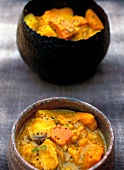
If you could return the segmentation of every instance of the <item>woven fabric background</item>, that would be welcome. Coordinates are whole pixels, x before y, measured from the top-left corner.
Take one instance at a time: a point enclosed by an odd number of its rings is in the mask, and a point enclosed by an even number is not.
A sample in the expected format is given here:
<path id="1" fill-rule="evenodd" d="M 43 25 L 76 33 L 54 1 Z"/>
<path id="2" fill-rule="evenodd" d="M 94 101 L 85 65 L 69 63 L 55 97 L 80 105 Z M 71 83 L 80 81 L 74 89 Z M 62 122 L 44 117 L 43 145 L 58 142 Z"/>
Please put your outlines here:
<path id="1" fill-rule="evenodd" d="M 99 109 L 107 116 L 111 123 L 113 127 L 115 135 L 115 166 L 114 170 L 124 170 L 124 1 L 109 0 L 97 1 L 97 3 L 103 7 L 108 15 L 110 23 L 111 35 L 111 43 L 108 52 L 106 56 L 99 66 L 94 76 L 84 82 L 76 84 L 70 85 L 56 85 L 48 83 L 43 80 L 37 75 L 23 62 L 17 49 L 16 42 L 16 34 L 17 22 L 20 14 L 23 8 L 27 1 L 23 0 L 0 0 L 0 170 L 8 170 L 6 155 L 6 151 L 11 130 L 12 126 L 14 122 L 23 110 L 29 105 L 38 100 L 55 96 L 65 96 L 70 97 L 77 98 L 90 103 Z"/>

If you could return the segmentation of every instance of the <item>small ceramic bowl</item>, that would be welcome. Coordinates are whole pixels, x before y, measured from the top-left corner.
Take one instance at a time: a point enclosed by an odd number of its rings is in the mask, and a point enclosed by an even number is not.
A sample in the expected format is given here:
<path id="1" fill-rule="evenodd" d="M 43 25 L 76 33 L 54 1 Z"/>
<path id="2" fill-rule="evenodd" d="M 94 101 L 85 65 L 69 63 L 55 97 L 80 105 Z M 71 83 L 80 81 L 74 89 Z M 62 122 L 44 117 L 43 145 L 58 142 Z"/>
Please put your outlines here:
<path id="1" fill-rule="evenodd" d="M 103 8 L 98 5 L 95 1 L 91 0 L 58 0 L 53 1 L 49 0 L 32 0 L 25 5 L 19 18 L 19 21 L 17 25 L 17 33 L 16 40 L 18 49 L 22 58 L 27 65 L 41 77 L 46 80 L 53 83 L 62 84 L 68 84 L 75 83 L 86 80 L 94 74 L 98 65 L 103 59 L 107 53 L 110 42 L 110 31 L 108 17 L 106 13 Z M 69 40 L 61 39 L 56 37 L 52 37 L 42 36 L 34 31 L 24 22 L 24 18 L 27 14 L 32 13 L 37 16 L 42 16 L 45 11 L 54 8 L 62 8 L 64 7 L 69 7 L 73 10 L 75 15 L 84 16 L 87 9 L 92 9 L 98 16 L 104 25 L 104 29 L 94 35 L 86 40 L 73 41 Z"/>
<path id="2" fill-rule="evenodd" d="M 52 97 L 54 98 L 50 98 L 38 101 L 39 102 L 34 103 L 24 110 L 18 118 L 16 122 L 14 124 L 12 129 L 10 138 L 9 143 L 7 154 L 8 163 L 9 167 L 10 170 L 16 170 L 14 169 L 23 170 L 36 170 L 36 168 L 35 168 L 24 160 L 19 153 L 16 147 L 16 145 L 15 141 L 18 134 L 26 122 L 33 117 L 35 112 L 40 109 L 50 109 L 48 110 L 57 109 L 64 109 L 78 111 L 82 111 L 92 113 L 95 117 L 98 123 L 98 125 L 102 132 L 105 137 L 105 138 L 107 145 L 107 151 L 106 153 L 99 163 L 89 169 L 92 170 L 112 170 L 114 165 L 114 135 L 112 127 L 109 121 L 105 115 L 99 110 L 95 107 L 85 102 L 74 98 L 60 97 Z"/>

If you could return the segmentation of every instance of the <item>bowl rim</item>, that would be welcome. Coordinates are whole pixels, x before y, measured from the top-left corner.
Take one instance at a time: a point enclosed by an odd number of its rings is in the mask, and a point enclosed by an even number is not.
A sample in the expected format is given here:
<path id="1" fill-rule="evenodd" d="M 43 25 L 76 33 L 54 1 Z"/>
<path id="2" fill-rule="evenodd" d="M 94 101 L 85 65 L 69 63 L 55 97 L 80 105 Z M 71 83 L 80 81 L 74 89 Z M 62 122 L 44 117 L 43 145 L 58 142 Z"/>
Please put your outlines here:
<path id="1" fill-rule="evenodd" d="M 114 141 L 115 139 L 114 135 L 114 131 L 111 124 L 106 115 L 97 108 L 89 103 L 84 101 L 80 99 L 69 97 L 49 97 L 51 98 L 47 98 L 39 100 L 31 104 L 23 110 L 19 116 L 18 116 L 13 125 L 11 131 L 11 140 L 13 148 L 18 158 L 19 159 L 24 163 L 25 167 L 31 168 L 29 169 L 32 170 L 37 170 L 37 168 L 36 168 L 23 159 L 19 152 L 18 151 L 16 147 L 15 139 L 15 135 L 16 129 L 20 120 L 31 110 L 35 107 L 37 107 L 37 106 L 42 104 L 49 103 L 57 101 L 60 101 L 61 103 L 61 100 L 68 102 L 70 101 L 74 103 L 78 103 L 82 105 L 87 106 L 89 109 L 90 107 L 92 111 L 98 112 L 98 114 L 100 114 L 104 119 L 107 123 L 109 127 L 109 129 L 111 136 L 110 143 L 107 149 L 107 151 L 101 160 L 96 164 L 87 170 L 95 170 L 106 161 L 109 155 L 110 155 L 114 145 Z"/>

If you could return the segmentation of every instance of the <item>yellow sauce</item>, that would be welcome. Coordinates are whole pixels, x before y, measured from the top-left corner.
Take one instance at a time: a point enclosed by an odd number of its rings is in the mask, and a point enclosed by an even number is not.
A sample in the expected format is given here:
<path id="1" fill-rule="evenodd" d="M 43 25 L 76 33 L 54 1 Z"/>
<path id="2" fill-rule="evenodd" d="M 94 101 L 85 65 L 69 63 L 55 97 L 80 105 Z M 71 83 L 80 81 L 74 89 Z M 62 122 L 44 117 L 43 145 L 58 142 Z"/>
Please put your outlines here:
<path id="1" fill-rule="evenodd" d="M 26 124 L 18 135 L 16 142 L 17 148 L 22 157 L 30 164 L 37 168 L 41 170 L 85 170 L 91 167 L 100 161 L 104 155 L 106 151 L 106 143 L 103 135 L 98 127 L 97 123 L 94 116 L 89 113 L 77 112 L 66 110 L 38 110 L 33 118 L 29 121 Z"/>
<path id="2" fill-rule="evenodd" d="M 35 16 L 34 14 L 30 13 L 25 16 L 24 19 L 27 25 L 35 31 L 42 36 L 45 36 L 51 37 L 49 36 L 61 38 L 63 39 L 77 41 L 83 39 L 87 39 L 103 29 L 104 29 L 104 25 L 103 24 L 97 15 L 92 9 L 88 9 L 85 14 L 85 16 L 82 16 L 74 15 L 74 13 L 72 9 L 68 7 L 67 7 L 59 9 L 55 8 L 45 11 L 43 15 L 41 16 Z"/>

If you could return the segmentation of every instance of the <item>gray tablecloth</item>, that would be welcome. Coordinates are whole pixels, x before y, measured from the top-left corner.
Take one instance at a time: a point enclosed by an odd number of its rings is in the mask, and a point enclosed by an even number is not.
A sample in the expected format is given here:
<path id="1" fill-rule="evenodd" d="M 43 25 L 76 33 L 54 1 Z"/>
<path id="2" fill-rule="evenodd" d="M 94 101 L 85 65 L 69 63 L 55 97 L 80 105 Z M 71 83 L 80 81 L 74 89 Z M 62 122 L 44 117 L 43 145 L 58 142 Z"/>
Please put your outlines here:
<path id="1" fill-rule="evenodd" d="M 8 170 L 6 155 L 6 151 L 9 137 L 11 129 L 13 124 L 16 119 L 25 108 L 29 105 L 38 100 L 55 96 L 65 96 L 70 97 L 77 98 L 90 103 L 100 109 L 108 118 L 112 124 L 114 130 L 115 136 L 115 170 L 124 170 L 124 1 L 109 0 L 97 1 L 105 10 L 108 15 L 110 23 L 111 33 L 111 43 L 108 52 L 106 56 L 99 66 L 94 76 L 84 82 L 76 84 L 70 85 L 56 85 L 48 83 L 43 80 L 37 75 L 23 62 L 17 49 L 16 42 L 16 33 L 17 23 L 18 19 L 23 7 L 26 3 L 26 1 L 18 0 L 0 0 L 0 170 Z"/>

